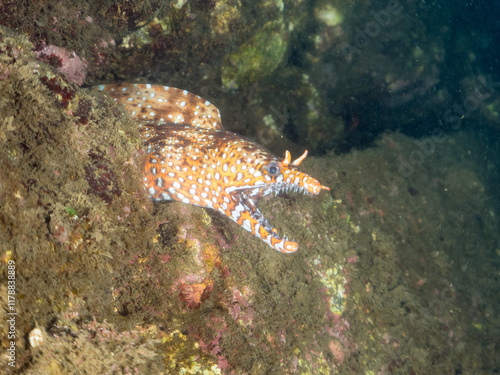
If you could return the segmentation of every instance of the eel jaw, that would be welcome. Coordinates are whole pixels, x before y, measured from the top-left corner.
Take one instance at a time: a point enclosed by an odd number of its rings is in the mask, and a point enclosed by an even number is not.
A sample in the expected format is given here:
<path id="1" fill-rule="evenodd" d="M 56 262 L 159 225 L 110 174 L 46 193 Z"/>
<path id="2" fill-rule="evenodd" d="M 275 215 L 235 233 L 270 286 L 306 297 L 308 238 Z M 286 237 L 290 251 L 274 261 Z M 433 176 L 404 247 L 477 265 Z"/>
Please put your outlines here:
<path id="1" fill-rule="evenodd" d="M 249 214 L 240 216 L 236 221 L 246 229 L 251 232 L 270 246 L 276 250 L 285 253 L 292 253 L 298 250 L 298 244 L 286 236 L 280 237 L 277 229 L 270 224 L 258 208 L 257 205 L 260 199 L 265 196 L 274 194 L 275 196 L 290 192 L 297 192 L 311 196 L 316 195 L 306 188 L 298 184 L 292 184 L 284 182 L 275 182 L 261 185 L 257 187 L 238 189 L 232 192 L 232 199 L 240 204 L 240 209 Z"/>
<path id="2" fill-rule="evenodd" d="M 287 236 L 280 237 L 277 229 L 272 226 L 263 215 L 257 206 L 258 200 L 263 196 L 262 194 L 250 196 L 240 189 L 237 194 L 233 195 L 233 199 L 236 199 L 239 203 L 239 209 L 244 210 L 246 214 L 242 213 L 241 220 L 236 220 L 239 224 L 276 250 L 285 253 L 292 253 L 298 250 L 298 243 L 289 240 Z"/>

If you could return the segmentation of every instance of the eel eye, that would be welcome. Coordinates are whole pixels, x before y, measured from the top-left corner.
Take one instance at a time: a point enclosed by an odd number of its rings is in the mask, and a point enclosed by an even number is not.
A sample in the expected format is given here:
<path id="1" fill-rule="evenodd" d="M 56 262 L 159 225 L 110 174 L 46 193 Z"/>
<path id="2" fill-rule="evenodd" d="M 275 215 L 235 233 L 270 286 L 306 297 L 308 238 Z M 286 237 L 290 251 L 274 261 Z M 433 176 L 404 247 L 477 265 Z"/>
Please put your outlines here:
<path id="1" fill-rule="evenodd" d="M 280 172 L 280 168 L 278 164 L 278 163 L 273 161 L 268 164 L 266 168 L 267 172 L 272 176 L 277 176 Z"/>

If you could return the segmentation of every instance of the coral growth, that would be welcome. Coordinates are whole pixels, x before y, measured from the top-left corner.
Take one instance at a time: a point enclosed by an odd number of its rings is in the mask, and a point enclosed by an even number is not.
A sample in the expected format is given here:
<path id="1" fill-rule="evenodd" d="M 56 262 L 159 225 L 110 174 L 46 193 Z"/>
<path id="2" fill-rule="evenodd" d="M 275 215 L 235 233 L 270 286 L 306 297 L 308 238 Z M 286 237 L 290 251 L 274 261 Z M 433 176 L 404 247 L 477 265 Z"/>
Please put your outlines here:
<path id="1" fill-rule="evenodd" d="M 208 275 L 201 283 L 182 283 L 179 287 L 179 298 L 186 303 L 188 308 L 192 309 L 196 309 L 200 307 L 202 302 L 206 300 L 209 297 L 214 285 L 214 277 L 213 272 L 216 270 L 220 270 L 221 262 L 220 249 L 215 245 L 207 243 L 203 245 L 203 251 L 200 261 L 204 269 L 201 271 Z M 188 275 L 185 279 L 195 278 L 195 275 Z"/>
<path id="2" fill-rule="evenodd" d="M 193 309 L 198 309 L 201 305 L 201 303 L 209 297 L 211 292 L 213 288 L 213 280 L 209 277 L 201 283 L 195 284 L 181 284 L 180 287 L 179 297 L 182 301 L 186 302 L 188 308 Z"/>

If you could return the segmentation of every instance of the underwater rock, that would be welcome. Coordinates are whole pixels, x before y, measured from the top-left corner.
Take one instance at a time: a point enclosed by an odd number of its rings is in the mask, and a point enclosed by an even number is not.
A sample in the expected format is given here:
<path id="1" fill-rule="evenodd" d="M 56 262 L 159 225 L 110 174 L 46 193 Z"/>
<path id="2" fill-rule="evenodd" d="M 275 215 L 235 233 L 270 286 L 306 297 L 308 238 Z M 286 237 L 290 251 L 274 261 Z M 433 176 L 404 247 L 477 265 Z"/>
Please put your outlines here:
<path id="1" fill-rule="evenodd" d="M 55 68 L 66 77 L 69 81 L 77 84 L 81 86 L 85 79 L 88 65 L 87 61 L 78 57 L 74 51 L 70 52 L 62 48 L 53 45 L 49 45 L 36 52 L 36 54 L 39 60 L 47 63 Z"/>
<path id="2" fill-rule="evenodd" d="M 95 97 L 68 80 L 51 65 L 39 61 L 32 45 L 26 38 L 0 26 L 0 62 L 10 73 L 0 83 L 0 204 L 1 208 L 0 249 L 2 259 L 16 262 L 16 367 L 20 369 L 28 366 L 36 350 L 50 350 L 54 345 L 42 345 L 39 349 L 40 335 L 33 333 L 34 325 L 40 327 L 44 341 L 48 337 L 43 333 L 56 313 L 71 310 L 73 296 L 86 300 L 78 312 L 83 315 L 90 314 L 112 318 L 113 305 L 102 301 L 109 298 L 113 271 L 125 267 L 124 249 L 142 244 L 144 237 L 129 228 L 145 231 L 139 227 L 139 222 L 146 220 L 149 201 L 141 197 L 140 177 L 138 170 L 140 155 L 137 151 L 139 143 L 137 126 L 113 110 L 111 102 L 97 104 Z M 99 175 L 113 176 L 101 191 L 108 202 L 93 194 L 92 185 L 87 179 L 87 169 L 99 181 Z M 34 344 L 26 346 L 22 337 L 31 337 Z M 100 150 L 93 157 L 90 150 Z M 1 367 L 7 368 L 4 356 Z M 119 196 L 116 191 L 128 192 Z M 0 338 L 3 343 L 6 337 L 2 334 Z"/>
<path id="3" fill-rule="evenodd" d="M 242 86 L 247 86 L 273 73 L 281 64 L 288 46 L 288 37 L 283 23 L 279 21 L 274 21 L 266 24 L 254 35 L 251 41 L 240 46 L 238 50 L 230 55 L 226 55 L 221 70 L 222 78 L 222 83 L 226 88 L 235 89 Z"/>

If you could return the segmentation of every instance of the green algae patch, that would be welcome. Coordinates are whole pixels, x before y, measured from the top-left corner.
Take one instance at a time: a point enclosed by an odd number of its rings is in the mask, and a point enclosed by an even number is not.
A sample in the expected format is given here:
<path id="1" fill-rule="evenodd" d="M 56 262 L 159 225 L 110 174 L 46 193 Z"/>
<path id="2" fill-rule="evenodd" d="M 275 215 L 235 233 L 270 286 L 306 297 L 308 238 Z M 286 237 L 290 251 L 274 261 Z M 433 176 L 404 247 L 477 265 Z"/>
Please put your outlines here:
<path id="1" fill-rule="evenodd" d="M 285 27 L 282 22 L 276 21 L 265 24 L 259 32 L 257 32 L 250 42 L 242 45 L 236 52 L 225 57 L 223 65 L 221 69 L 222 73 L 222 83 L 227 88 L 237 88 L 241 86 L 245 86 L 271 74 L 279 67 L 285 55 L 288 45 L 288 39 Z"/>

